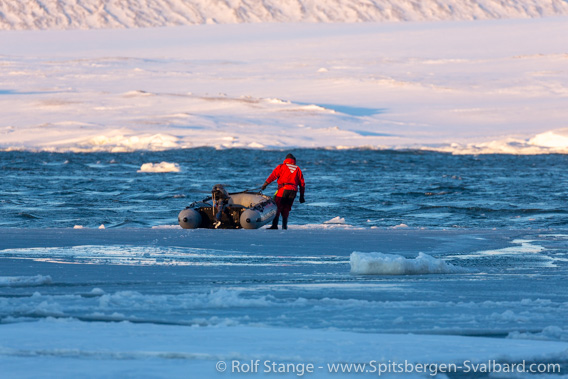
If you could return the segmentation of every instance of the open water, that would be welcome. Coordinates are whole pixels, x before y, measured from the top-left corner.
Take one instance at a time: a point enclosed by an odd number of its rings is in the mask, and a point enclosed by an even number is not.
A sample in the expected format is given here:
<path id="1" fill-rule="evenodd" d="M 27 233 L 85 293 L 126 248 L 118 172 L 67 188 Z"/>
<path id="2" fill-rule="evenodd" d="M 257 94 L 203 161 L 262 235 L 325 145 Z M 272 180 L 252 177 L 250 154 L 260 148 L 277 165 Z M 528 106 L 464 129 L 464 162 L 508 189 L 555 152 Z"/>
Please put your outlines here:
<path id="1" fill-rule="evenodd" d="M 360 227 L 390 227 L 403 224 L 412 227 L 443 228 L 561 228 L 568 225 L 568 155 L 511 156 L 503 155 L 457 156 L 439 153 L 415 151 L 331 150 L 293 150 L 304 173 L 307 185 L 305 204 L 295 203 L 290 224 L 319 224 L 339 216 L 348 224 Z M 158 152 L 109 153 L 58 153 L 0 152 L 0 227 L 72 227 L 76 225 L 87 227 L 145 227 L 176 224 L 179 211 L 192 202 L 206 197 L 214 183 L 225 183 L 231 192 L 259 187 L 277 164 L 281 163 L 288 151 L 226 150 L 201 148 Z M 166 173 L 138 173 L 143 163 L 176 162 L 182 171 Z M 270 193 L 276 188 L 273 183 L 265 192 Z"/>

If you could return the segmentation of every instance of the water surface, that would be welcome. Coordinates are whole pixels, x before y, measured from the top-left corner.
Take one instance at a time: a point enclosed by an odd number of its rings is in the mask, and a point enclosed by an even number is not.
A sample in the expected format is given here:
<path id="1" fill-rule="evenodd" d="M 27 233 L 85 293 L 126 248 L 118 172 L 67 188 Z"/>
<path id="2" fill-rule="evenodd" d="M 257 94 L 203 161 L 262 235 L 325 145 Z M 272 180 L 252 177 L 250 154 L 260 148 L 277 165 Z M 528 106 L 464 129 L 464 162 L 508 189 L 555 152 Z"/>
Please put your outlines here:
<path id="1" fill-rule="evenodd" d="M 404 224 L 413 227 L 442 228 L 556 228 L 567 226 L 568 202 L 568 157 L 563 155 L 516 156 L 506 155 L 455 156 L 447 154 L 415 151 L 405 152 L 361 150 L 295 150 L 295 154 L 304 173 L 307 185 L 305 204 L 295 204 L 290 224 L 319 224 L 339 216 L 349 224 L 360 227 L 390 227 Z M 215 183 L 225 183 L 232 192 L 259 187 L 277 164 L 281 163 L 288 151 L 222 150 L 205 148 L 157 152 L 111 153 L 56 153 L 0 152 L 0 227 L 97 227 L 102 224 L 108 227 L 146 227 L 176 224 L 179 211 L 192 202 L 204 198 Z M 181 173 L 138 173 L 143 163 L 158 163 L 162 161 L 179 164 Z M 265 192 L 270 193 L 276 188 L 273 183 Z"/>

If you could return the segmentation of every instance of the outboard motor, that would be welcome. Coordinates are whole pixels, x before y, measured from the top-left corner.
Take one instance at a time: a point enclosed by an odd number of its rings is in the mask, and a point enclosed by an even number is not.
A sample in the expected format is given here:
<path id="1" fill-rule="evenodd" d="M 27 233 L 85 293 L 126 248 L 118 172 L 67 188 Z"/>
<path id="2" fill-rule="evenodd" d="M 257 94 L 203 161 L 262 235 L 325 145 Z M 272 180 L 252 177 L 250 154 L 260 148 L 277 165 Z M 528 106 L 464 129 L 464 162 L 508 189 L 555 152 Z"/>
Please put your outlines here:
<path id="1" fill-rule="evenodd" d="M 212 191 L 212 196 L 213 202 L 223 199 L 227 199 L 230 197 L 228 193 L 222 184 L 217 184 L 213 186 Z"/>

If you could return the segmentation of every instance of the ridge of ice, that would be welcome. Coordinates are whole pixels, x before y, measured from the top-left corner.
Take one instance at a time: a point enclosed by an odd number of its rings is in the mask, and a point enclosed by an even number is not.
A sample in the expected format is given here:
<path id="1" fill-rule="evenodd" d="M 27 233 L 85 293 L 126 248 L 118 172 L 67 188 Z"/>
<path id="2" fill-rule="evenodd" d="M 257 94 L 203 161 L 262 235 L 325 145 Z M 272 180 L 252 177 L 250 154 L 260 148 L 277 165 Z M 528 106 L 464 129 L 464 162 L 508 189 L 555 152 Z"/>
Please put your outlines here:
<path id="1" fill-rule="evenodd" d="M 410 275 L 433 274 L 449 274 L 469 272 L 467 269 L 450 264 L 440 259 L 437 259 L 427 254 L 419 253 L 417 257 L 413 259 L 406 258 L 400 255 L 392 254 L 386 254 L 374 252 L 369 253 L 357 252 L 353 252 L 350 256 L 351 273 L 357 275 Z"/>
<path id="2" fill-rule="evenodd" d="M 158 304 L 163 307 L 167 308 L 172 306 L 172 301 L 175 301 L 174 306 L 205 308 L 219 308 L 242 307 L 252 306 L 259 307 L 267 307 L 272 306 L 276 303 L 271 296 L 261 296 L 253 298 L 248 298 L 241 296 L 241 291 L 236 291 L 221 289 L 207 293 L 193 294 L 185 294 L 174 296 L 159 296 L 145 295 L 135 291 L 121 291 L 110 294 L 103 294 L 99 300 L 99 307 L 103 309 L 110 308 L 123 307 L 129 309 L 141 309 L 154 307 Z"/>
<path id="3" fill-rule="evenodd" d="M 39 286 L 51 284 L 52 280 L 51 276 L 35 275 L 37 276 L 0 276 L 0 287 L 20 287 Z"/>
<path id="4" fill-rule="evenodd" d="M 453 153 L 454 154 L 508 154 L 525 155 L 548 154 L 552 153 L 561 154 L 568 154 L 568 129 L 562 129 L 558 130 L 552 130 L 537 134 L 527 139 L 508 138 L 479 143 L 474 143 L 465 145 L 457 143 L 448 144 L 448 145 L 435 148 L 426 148 L 426 150 L 430 150 Z"/>
<path id="5" fill-rule="evenodd" d="M 528 145 L 538 146 L 544 148 L 558 149 L 559 150 L 568 151 L 568 129 L 563 129 L 565 130 L 550 131 L 543 133 L 538 134 L 532 138 L 528 141 Z"/>
<path id="6" fill-rule="evenodd" d="M 324 224 L 346 224 L 345 218 L 338 216 L 335 217 L 329 220 L 324 222 Z"/>
<path id="7" fill-rule="evenodd" d="M 558 326 L 553 325 L 545 328 L 540 332 L 535 333 L 533 332 L 523 332 L 515 331 L 510 333 L 506 338 L 515 339 L 531 340 L 558 341 L 568 341 L 568 330 L 562 328 Z"/>

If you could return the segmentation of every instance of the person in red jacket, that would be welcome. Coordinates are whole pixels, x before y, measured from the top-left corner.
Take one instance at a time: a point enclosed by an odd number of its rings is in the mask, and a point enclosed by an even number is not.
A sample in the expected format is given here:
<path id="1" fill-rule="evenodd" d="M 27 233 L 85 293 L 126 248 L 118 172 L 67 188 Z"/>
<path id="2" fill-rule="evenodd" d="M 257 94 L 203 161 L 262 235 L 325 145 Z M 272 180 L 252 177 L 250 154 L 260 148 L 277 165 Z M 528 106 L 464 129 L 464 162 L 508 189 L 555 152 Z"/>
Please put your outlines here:
<path id="1" fill-rule="evenodd" d="M 296 159 L 292 154 L 288 154 L 283 163 L 277 166 L 263 184 L 260 190 L 265 190 L 268 185 L 276 179 L 279 187 L 274 199 L 277 206 L 277 212 L 270 229 L 278 229 L 278 223 L 280 214 L 282 214 L 282 229 L 287 229 L 287 224 L 290 211 L 299 188 L 300 196 L 300 203 L 305 203 L 304 197 L 305 183 L 302 171 L 296 164 Z"/>

